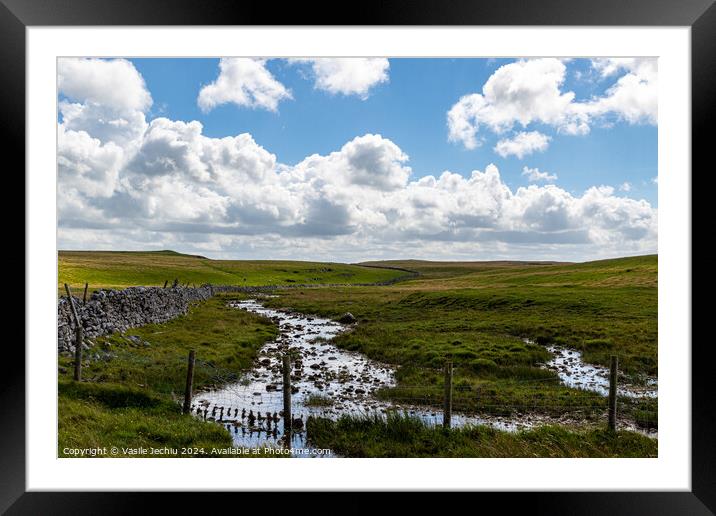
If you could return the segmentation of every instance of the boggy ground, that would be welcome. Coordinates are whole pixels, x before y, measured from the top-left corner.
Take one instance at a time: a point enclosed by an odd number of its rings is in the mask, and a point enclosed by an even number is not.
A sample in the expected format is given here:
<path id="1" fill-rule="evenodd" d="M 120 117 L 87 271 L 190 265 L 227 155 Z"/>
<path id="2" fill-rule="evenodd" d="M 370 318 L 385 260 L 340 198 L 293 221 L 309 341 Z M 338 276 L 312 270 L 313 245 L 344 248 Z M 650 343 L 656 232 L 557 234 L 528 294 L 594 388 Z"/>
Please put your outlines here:
<path id="1" fill-rule="evenodd" d="M 411 268 L 422 273 L 419 278 L 380 288 L 342 288 L 287 291 L 267 302 L 270 306 L 335 318 L 349 311 L 360 321 L 354 330 L 336 337 L 336 346 L 364 353 L 371 358 L 398 366 L 398 387 L 384 390 L 381 395 L 395 400 L 406 399 L 439 404 L 442 398 L 444 362 L 454 362 L 455 409 L 497 414 L 534 411 L 556 414 L 579 410 L 587 420 L 603 418 L 606 398 L 561 385 L 555 372 L 540 367 L 550 356 L 544 344 L 554 344 L 580 350 L 586 362 L 608 366 L 611 353 L 619 356 L 620 380 L 638 386 L 657 374 L 657 256 L 646 256 L 577 264 L 471 263 L 387 262 L 391 265 Z M 643 427 L 654 428 L 657 423 L 657 399 L 620 399 L 620 414 Z"/>

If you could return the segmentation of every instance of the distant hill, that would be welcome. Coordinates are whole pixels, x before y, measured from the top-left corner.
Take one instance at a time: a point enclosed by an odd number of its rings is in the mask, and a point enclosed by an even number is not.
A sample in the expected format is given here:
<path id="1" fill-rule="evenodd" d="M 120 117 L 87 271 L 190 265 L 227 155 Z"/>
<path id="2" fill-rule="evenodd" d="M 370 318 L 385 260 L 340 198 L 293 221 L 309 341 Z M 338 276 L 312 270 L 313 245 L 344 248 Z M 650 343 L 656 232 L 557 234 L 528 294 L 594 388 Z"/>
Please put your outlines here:
<path id="1" fill-rule="evenodd" d="M 60 250 L 58 254 L 58 288 L 63 289 L 63 284 L 67 283 L 74 288 L 83 288 L 86 281 L 93 290 L 100 288 L 123 288 L 131 286 L 163 286 L 166 281 L 169 285 L 176 279 L 182 284 L 197 285 L 208 283 L 219 285 L 239 285 L 243 286 L 338 283 L 370 283 L 386 281 L 402 276 L 404 272 L 382 268 L 370 268 L 358 265 L 316 262 L 257 260 L 253 261 L 231 260 L 213 260 L 202 256 L 184 254 L 169 250 L 155 251 L 70 251 Z"/>

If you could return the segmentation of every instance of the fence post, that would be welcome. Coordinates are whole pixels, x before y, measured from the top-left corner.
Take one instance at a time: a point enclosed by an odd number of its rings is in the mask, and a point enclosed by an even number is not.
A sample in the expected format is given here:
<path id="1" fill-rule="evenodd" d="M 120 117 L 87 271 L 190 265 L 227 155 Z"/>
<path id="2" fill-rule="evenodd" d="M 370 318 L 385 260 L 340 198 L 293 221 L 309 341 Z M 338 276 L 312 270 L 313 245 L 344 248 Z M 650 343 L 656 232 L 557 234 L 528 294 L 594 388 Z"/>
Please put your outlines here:
<path id="1" fill-rule="evenodd" d="M 190 350 L 188 358 L 187 373 L 186 381 L 184 402 L 183 407 L 183 413 L 185 414 L 189 413 L 191 405 L 192 395 L 192 388 L 194 371 L 195 359 L 195 350 Z"/>
<path id="2" fill-rule="evenodd" d="M 83 304 L 86 304 L 87 298 L 88 287 L 88 283 L 86 282 L 85 284 L 83 298 Z"/>
<path id="3" fill-rule="evenodd" d="M 444 406 L 443 427 L 449 429 L 451 426 L 452 398 L 452 377 L 453 373 L 452 366 L 452 362 L 448 361 L 445 365 L 444 376 L 445 374 L 444 397 Z"/>
<path id="4" fill-rule="evenodd" d="M 290 445 L 290 436 L 292 423 L 291 406 L 291 379 L 290 374 L 291 370 L 290 361 L 290 357 L 288 353 L 283 355 L 283 406 L 284 428 L 284 432 L 287 437 L 287 445 Z"/>
<path id="5" fill-rule="evenodd" d="M 76 327 L 75 342 L 75 353 L 74 376 L 74 381 L 81 381 L 82 356 L 83 334 L 83 328 L 76 309 L 70 288 L 66 282 L 64 286 L 67 293 Z"/>
<path id="6" fill-rule="evenodd" d="M 618 360 L 616 355 L 612 355 L 610 358 L 610 374 L 609 397 L 608 404 L 609 402 L 608 415 L 608 426 L 609 430 L 614 431 L 616 430 L 617 399 L 617 376 Z"/>

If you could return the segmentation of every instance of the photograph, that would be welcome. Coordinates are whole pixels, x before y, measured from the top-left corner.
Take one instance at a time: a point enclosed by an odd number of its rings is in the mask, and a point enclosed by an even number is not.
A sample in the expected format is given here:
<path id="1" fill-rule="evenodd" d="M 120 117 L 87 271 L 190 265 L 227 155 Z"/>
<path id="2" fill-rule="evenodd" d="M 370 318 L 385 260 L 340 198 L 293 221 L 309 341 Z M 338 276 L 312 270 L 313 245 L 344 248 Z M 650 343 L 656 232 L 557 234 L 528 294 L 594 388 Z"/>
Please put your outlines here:
<path id="1" fill-rule="evenodd" d="M 659 56 L 406 57 L 240 56 L 175 57 L 91 54 L 56 56 L 56 283 L 57 459 L 305 458 L 330 462 L 348 458 L 659 458 L 659 90 Z"/>

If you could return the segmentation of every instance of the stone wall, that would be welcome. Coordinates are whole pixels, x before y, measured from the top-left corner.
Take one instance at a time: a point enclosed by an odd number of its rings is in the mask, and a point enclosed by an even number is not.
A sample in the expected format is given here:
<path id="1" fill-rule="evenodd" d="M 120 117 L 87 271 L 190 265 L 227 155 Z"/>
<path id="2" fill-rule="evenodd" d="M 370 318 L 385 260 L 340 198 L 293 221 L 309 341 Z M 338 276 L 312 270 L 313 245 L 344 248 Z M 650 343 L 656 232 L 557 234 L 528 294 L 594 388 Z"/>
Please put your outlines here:
<path id="1" fill-rule="evenodd" d="M 105 290 L 95 291 L 85 305 L 75 296 L 75 304 L 87 339 L 109 334 L 115 331 L 125 331 L 129 328 L 152 323 L 161 323 L 186 313 L 191 302 L 208 299 L 214 293 L 211 286 L 204 286 L 196 288 L 178 287 L 171 288 L 151 287 L 132 287 L 121 290 Z M 75 323 L 68 298 L 63 296 L 58 301 L 58 351 L 74 351 Z"/>
<path id="2" fill-rule="evenodd" d="M 240 286 L 219 286 L 204 285 L 200 287 L 132 287 L 121 290 L 100 290 L 93 293 L 87 303 L 83 304 L 81 299 L 75 297 L 75 305 L 84 330 L 85 342 L 95 337 L 106 335 L 116 331 L 123 332 L 130 328 L 152 323 L 162 323 L 186 313 L 191 302 L 206 300 L 216 292 L 240 292 L 250 294 L 284 289 L 330 287 L 391 285 L 396 282 L 418 276 L 416 272 L 395 268 L 407 272 L 405 276 L 377 283 L 353 284 L 298 284 L 244 287 Z M 62 296 L 58 303 L 58 349 L 62 352 L 74 352 L 75 330 L 75 323 L 68 297 Z"/>

